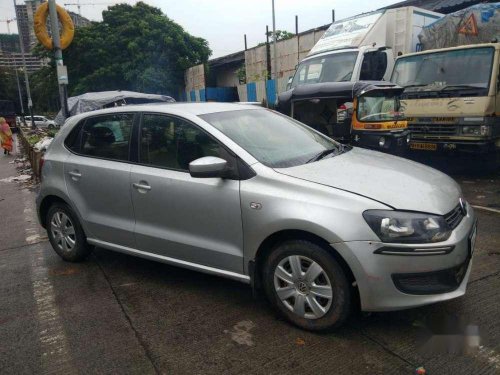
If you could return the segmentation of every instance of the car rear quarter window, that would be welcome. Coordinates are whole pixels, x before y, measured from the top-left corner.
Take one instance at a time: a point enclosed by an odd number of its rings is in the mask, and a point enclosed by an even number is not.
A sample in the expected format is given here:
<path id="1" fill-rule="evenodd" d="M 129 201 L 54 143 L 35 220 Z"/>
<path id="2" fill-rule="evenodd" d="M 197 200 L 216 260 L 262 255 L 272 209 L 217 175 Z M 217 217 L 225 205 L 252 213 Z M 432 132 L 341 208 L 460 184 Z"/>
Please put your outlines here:
<path id="1" fill-rule="evenodd" d="M 81 131 L 83 124 L 84 121 L 80 121 L 71 131 L 66 138 L 64 142 L 64 145 L 70 150 L 76 153 L 80 153 L 81 135 Z"/>
<path id="2" fill-rule="evenodd" d="M 80 153 L 88 156 L 123 161 L 129 160 L 129 156 L 130 142 L 132 131 L 134 116 L 133 114 L 110 114 L 87 119 L 84 124 L 82 129 Z"/>

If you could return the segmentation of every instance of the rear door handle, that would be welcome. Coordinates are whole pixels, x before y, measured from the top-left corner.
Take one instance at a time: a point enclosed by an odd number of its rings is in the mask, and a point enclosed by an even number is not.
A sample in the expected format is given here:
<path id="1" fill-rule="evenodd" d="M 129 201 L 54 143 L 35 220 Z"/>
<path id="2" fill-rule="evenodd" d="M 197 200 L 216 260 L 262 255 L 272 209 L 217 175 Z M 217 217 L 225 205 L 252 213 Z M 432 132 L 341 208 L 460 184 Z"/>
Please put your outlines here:
<path id="1" fill-rule="evenodd" d="M 147 182 L 141 181 L 138 183 L 132 183 L 133 187 L 140 191 L 140 190 L 144 190 L 149 191 L 151 190 L 151 186 L 148 185 Z"/>

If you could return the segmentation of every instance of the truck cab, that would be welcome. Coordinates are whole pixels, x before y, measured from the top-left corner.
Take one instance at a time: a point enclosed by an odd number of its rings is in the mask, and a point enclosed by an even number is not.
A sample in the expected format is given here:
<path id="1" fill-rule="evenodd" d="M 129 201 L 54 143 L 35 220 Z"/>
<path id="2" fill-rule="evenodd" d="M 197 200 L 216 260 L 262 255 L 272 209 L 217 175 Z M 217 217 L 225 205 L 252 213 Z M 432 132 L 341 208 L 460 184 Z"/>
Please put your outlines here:
<path id="1" fill-rule="evenodd" d="M 312 48 L 307 57 L 302 60 L 297 67 L 294 76 L 289 78 L 287 90 L 292 89 L 298 85 L 331 82 L 362 81 L 371 80 L 375 81 L 389 80 L 393 68 L 395 56 L 416 51 L 419 47 L 418 35 L 423 27 L 431 24 L 442 17 L 442 14 L 411 6 L 393 9 L 377 10 L 334 22 Z"/>
<path id="2" fill-rule="evenodd" d="M 477 153 L 496 152 L 500 147 L 500 80 L 499 70 L 500 56 L 500 43 L 486 43 L 431 50 L 399 57 L 396 61 L 391 81 L 405 88 L 401 98 L 401 104 L 404 109 L 412 136 L 411 148 L 415 150 L 438 151 L 459 151 Z"/>
<path id="3" fill-rule="evenodd" d="M 353 82 L 361 80 L 368 81 L 372 81 L 389 80 L 394 63 L 394 58 L 392 48 L 382 47 L 376 48 L 374 47 L 364 46 L 357 48 L 347 48 L 339 50 L 326 52 L 308 57 L 301 62 L 298 67 L 295 74 L 289 82 L 288 89 L 292 89 L 298 85 L 331 82 Z"/>

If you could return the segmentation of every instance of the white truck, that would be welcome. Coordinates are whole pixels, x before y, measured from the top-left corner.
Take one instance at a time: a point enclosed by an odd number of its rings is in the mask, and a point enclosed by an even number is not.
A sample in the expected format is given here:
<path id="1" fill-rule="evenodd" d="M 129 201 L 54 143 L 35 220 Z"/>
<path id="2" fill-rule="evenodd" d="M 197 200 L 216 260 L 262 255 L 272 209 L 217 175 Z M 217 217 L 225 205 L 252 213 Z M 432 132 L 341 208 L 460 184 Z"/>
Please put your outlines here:
<path id="1" fill-rule="evenodd" d="M 329 28 L 313 48 L 305 59 L 300 62 L 293 77 L 289 79 L 287 89 L 292 89 L 298 85 L 331 82 L 370 80 L 389 80 L 393 67 L 395 58 L 399 55 L 417 51 L 419 44 L 418 36 L 424 26 L 431 24 L 443 16 L 442 14 L 411 6 L 392 9 L 380 10 L 363 14 L 335 22 Z"/>

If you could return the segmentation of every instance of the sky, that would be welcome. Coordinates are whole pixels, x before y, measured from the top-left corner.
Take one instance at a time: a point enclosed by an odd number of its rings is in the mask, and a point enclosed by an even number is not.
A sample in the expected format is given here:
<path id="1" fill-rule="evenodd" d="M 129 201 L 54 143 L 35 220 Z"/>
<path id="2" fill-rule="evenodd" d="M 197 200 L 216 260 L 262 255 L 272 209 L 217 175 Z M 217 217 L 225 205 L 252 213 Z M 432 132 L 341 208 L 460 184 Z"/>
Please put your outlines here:
<path id="1" fill-rule="evenodd" d="M 244 50 L 244 34 L 246 34 L 248 47 L 252 47 L 265 40 L 265 30 L 267 24 L 272 30 L 272 0 L 144 0 L 145 3 L 161 8 L 166 15 L 182 26 L 192 35 L 207 39 L 213 52 L 211 59 Z M 275 0 L 276 20 L 276 29 L 295 32 L 295 14 L 299 19 L 299 32 L 331 23 L 331 10 L 335 9 L 337 20 L 377 9 L 397 2 L 397 0 Z M 126 2 L 134 5 L 135 0 L 80 0 L 81 5 L 81 15 L 95 21 L 103 20 L 101 14 L 109 5 Z M 13 0 L 0 0 L 0 33 L 7 33 L 6 20 L 15 17 Z M 66 9 L 77 12 L 77 6 L 66 5 Z M 14 23 L 10 23 L 12 33 L 17 32 L 17 28 Z M 64 0 L 70 3 L 77 3 L 79 0 Z M 62 5 L 64 1 L 58 0 L 57 4 Z M 19 5 L 25 0 L 16 0 Z"/>

